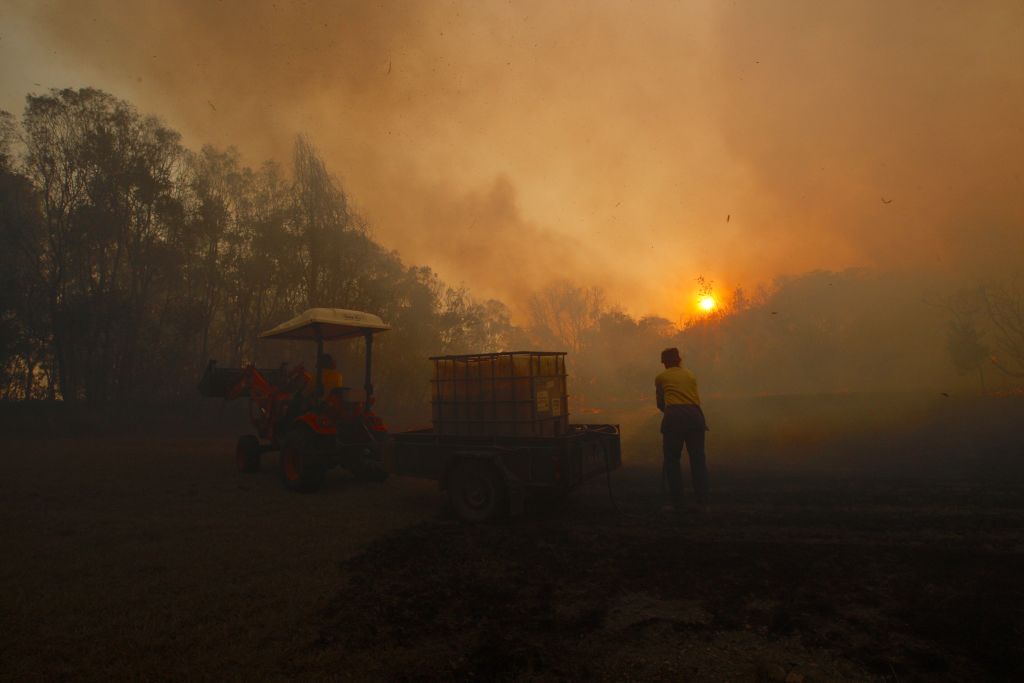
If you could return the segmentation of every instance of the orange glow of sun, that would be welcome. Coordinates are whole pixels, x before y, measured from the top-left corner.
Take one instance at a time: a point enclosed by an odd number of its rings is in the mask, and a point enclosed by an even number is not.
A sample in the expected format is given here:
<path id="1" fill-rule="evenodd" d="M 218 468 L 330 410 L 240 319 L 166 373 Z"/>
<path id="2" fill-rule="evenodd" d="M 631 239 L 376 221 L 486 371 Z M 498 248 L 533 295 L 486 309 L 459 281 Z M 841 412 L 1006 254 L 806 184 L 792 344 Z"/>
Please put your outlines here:
<path id="1" fill-rule="evenodd" d="M 715 309 L 717 304 L 714 298 L 709 295 L 702 295 L 698 301 L 698 306 L 703 312 L 709 313 Z"/>

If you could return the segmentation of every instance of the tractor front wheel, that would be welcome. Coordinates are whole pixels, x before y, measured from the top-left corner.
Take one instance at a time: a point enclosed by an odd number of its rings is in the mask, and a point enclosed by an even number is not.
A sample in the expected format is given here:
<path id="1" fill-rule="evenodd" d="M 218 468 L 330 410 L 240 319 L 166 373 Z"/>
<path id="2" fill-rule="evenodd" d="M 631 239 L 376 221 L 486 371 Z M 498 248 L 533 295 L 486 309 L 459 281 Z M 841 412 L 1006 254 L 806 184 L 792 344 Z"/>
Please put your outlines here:
<path id="1" fill-rule="evenodd" d="M 236 464 L 239 471 L 245 473 L 254 473 L 258 471 L 260 467 L 262 449 L 258 437 L 254 435 L 249 434 L 240 436 L 236 445 Z"/>
<path id="2" fill-rule="evenodd" d="M 282 482 L 287 489 L 294 491 L 304 493 L 314 492 L 321 487 L 326 477 L 326 467 L 316 456 L 314 450 L 314 436 L 306 427 L 297 427 L 289 431 L 284 440 L 280 453 L 280 474 Z"/>
<path id="3" fill-rule="evenodd" d="M 500 473 L 492 464 L 476 460 L 465 460 L 457 465 L 449 477 L 448 486 L 450 500 L 457 514 L 464 519 L 473 522 L 483 522 L 492 520 L 506 513 L 508 497 L 505 483 Z"/>

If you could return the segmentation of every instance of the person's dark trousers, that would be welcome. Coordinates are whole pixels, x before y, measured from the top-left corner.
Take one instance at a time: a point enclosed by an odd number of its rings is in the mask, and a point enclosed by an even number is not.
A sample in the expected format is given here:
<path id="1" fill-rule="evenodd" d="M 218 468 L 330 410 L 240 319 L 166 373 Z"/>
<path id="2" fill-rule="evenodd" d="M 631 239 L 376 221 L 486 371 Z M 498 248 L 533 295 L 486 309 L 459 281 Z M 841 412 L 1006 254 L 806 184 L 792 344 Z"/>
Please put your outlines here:
<path id="1" fill-rule="evenodd" d="M 670 494 L 674 504 L 678 506 L 683 503 L 683 486 L 680 468 L 681 451 L 686 448 L 690 463 L 691 476 L 697 503 L 703 505 L 708 503 L 709 483 L 705 452 L 705 429 L 697 429 L 680 432 L 663 433 L 663 448 L 664 466 Z"/>

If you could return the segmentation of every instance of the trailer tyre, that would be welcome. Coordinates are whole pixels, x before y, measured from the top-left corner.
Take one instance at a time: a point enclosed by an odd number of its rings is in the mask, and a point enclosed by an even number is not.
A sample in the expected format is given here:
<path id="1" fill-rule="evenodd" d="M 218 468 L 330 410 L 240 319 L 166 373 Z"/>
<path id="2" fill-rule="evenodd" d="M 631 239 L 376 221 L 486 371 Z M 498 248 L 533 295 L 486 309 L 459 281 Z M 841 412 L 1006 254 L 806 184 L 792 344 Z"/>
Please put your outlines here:
<path id="1" fill-rule="evenodd" d="M 508 498 L 505 482 L 499 471 L 489 463 L 476 460 L 466 460 L 459 463 L 449 476 L 448 489 L 451 502 L 457 514 L 465 520 L 475 522 L 485 522 L 502 516 L 508 510 Z"/>
<path id="2" fill-rule="evenodd" d="M 261 457 L 261 447 L 258 437 L 254 435 L 249 434 L 240 436 L 236 445 L 236 464 L 240 472 L 247 473 L 255 473 L 260 469 Z"/>
<path id="3" fill-rule="evenodd" d="M 326 466 L 317 460 L 313 455 L 315 435 L 304 427 L 295 427 L 286 434 L 280 453 L 280 475 L 283 485 L 289 490 L 302 493 L 310 493 L 319 489 L 323 484 L 326 477 Z"/>

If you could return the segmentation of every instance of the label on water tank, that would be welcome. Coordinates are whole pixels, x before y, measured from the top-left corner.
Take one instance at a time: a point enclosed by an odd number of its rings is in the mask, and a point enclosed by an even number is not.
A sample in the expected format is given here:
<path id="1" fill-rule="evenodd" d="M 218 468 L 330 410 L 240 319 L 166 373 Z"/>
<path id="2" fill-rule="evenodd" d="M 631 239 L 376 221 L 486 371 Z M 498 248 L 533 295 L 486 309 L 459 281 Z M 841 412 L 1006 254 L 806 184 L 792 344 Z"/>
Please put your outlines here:
<path id="1" fill-rule="evenodd" d="M 550 412 L 550 403 L 548 392 L 545 390 L 537 390 L 536 395 L 536 409 L 538 413 L 543 412 Z"/>

